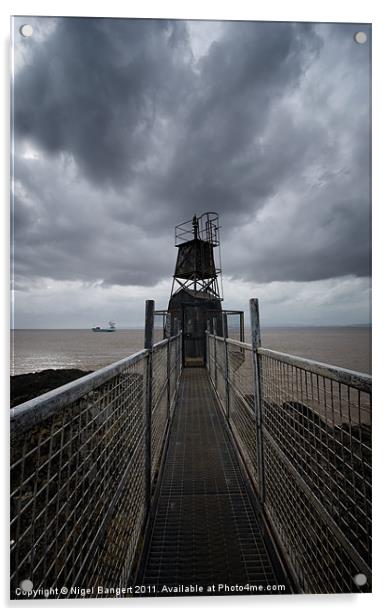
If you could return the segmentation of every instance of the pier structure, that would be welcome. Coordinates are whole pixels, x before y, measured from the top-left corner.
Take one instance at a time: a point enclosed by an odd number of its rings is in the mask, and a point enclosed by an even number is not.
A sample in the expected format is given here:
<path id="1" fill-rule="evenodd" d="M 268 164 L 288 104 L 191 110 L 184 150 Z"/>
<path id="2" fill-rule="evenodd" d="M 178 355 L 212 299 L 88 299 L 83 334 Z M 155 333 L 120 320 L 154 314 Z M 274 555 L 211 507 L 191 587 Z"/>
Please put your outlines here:
<path id="1" fill-rule="evenodd" d="M 11 409 L 11 597 L 41 598 L 47 589 L 68 589 L 57 598 L 101 597 L 122 596 L 143 596 L 371 592 L 371 376 L 266 349 L 261 342 L 258 300 L 250 299 L 251 342 L 243 341 L 241 312 L 222 310 L 213 250 L 219 241 L 217 217 L 208 213 L 177 232 L 192 234 L 178 238 L 178 259 L 168 311 L 156 311 L 153 300 L 146 301 L 144 349 L 138 353 Z M 154 342 L 155 316 L 164 315 L 164 340 Z M 20 595 L 27 583 L 43 593 Z M 229 327 L 237 313 L 239 328 Z"/>

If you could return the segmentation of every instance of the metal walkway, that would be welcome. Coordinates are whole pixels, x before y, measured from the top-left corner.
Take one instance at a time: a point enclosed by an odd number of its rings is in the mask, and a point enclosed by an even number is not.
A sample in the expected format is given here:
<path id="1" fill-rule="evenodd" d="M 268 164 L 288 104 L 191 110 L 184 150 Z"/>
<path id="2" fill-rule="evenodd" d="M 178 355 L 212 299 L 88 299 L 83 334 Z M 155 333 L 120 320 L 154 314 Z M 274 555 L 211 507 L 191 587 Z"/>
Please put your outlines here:
<path id="1" fill-rule="evenodd" d="M 141 576 L 141 584 L 155 585 L 159 591 L 163 585 L 216 585 L 215 594 L 224 594 L 216 591 L 219 584 L 252 585 L 252 592 L 257 592 L 256 586 L 271 586 L 285 583 L 279 565 L 271 549 L 269 539 L 259 525 L 238 459 L 227 432 L 220 408 L 205 368 L 186 368 L 182 374 L 176 409 L 174 415 L 150 539 Z"/>

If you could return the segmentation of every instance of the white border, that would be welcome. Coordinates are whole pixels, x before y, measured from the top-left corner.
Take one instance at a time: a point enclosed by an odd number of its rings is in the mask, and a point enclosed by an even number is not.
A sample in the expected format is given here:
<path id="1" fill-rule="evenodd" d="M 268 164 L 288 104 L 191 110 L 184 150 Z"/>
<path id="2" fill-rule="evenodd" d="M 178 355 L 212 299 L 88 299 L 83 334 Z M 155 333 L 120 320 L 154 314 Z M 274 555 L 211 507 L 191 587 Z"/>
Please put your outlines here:
<path id="1" fill-rule="evenodd" d="M 387 517 L 385 457 L 381 452 L 386 450 L 388 432 L 386 395 L 383 391 L 383 384 L 387 377 L 383 359 L 386 355 L 387 337 L 385 324 L 387 311 L 386 284 L 388 261 L 384 248 L 388 240 L 386 188 L 387 178 L 387 123 L 385 119 L 388 107 L 386 87 L 387 27 L 385 3 L 378 0 L 361 1 L 331 0 L 316 2 L 297 0 L 272 0 L 268 3 L 243 0 L 228 2 L 198 0 L 191 2 L 144 0 L 140 3 L 111 0 L 101 3 L 72 0 L 52 2 L 40 0 L 11 2 L 3 0 L 0 20 L 2 51 L 1 76 L 2 94 L 0 98 L 3 163 L 1 167 L 3 205 L 1 231 L 2 235 L 1 254 L 3 263 L 1 268 L 2 296 L 1 307 L 4 318 L 2 322 L 3 345 L 5 356 L 3 363 L 1 390 L 6 393 L 3 408 L 3 450 L 4 474 L 8 475 L 7 408 L 8 361 L 7 357 L 8 335 L 8 278 L 9 128 L 9 51 L 9 15 L 64 15 L 126 17 L 165 17 L 189 19 L 248 19 L 286 21 L 336 21 L 373 23 L 373 263 L 373 331 L 374 423 L 374 595 L 360 596 L 306 596 L 175 599 L 144 599 L 129 603 L 125 600 L 73 601 L 70 606 L 64 603 L 53 605 L 52 601 L 17 604 L 7 602 L 8 590 L 8 514 L 6 506 L 2 507 L 5 544 L 1 552 L 1 601 L 9 609 L 23 610 L 60 609 L 125 609 L 143 613 L 154 609 L 161 613 L 182 610 L 191 613 L 219 609 L 229 615 L 238 611 L 253 611 L 264 610 L 273 614 L 285 613 L 289 615 L 323 611 L 333 613 L 365 614 L 368 609 L 378 610 L 387 603 L 385 595 L 387 556 L 383 549 L 383 538 Z"/>

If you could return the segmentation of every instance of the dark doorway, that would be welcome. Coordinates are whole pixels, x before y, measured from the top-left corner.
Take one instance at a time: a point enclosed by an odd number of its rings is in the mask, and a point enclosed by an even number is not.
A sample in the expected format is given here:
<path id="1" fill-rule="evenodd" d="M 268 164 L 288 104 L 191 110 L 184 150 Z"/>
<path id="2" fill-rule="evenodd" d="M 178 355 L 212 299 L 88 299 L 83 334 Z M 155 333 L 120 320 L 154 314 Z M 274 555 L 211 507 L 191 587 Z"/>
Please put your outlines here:
<path id="1" fill-rule="evenodd" d="M 205 366 L 205 357 L 206 347 L 205 340 L 206 318 L 206 310 L 204 310 L 204 305 L 192 304 L 185 304 L 182 306 L 183 310 L 183 362 L 185 367 L 192 367 L 196 366 L 201 367 Z"/>

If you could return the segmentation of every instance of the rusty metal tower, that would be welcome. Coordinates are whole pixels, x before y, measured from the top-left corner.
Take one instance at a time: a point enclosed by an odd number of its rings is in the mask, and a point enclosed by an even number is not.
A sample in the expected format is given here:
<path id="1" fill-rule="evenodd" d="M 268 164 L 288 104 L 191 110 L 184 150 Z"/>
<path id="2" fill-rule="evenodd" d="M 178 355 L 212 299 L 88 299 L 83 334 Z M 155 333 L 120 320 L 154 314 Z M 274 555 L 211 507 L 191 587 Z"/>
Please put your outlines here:
<path id="1" fill-rule="evenodd" d="M 175 244 L 178 249 L 177 258 L 168 310 L 173 320 L 177 319 L 181 323 L 184 343 L 184 357 L 186 365 L 203 365 L 205 358 L 205 334 L 207 323 L 211 320 L 215 332 L 222 333 L 222 310 L 221 303 L 223 299 L 219 283 L 221 276 L 220 244 L 219 231 L 220 227 L 218 214 L 213 212 L 206 212 L 176 226 L 175 231 Z M 218 247 L 218 259 L 214 253 Z"/>
<path id="2" fill-rule="evenodd" d="M 175 226 L 175 246 L 179 248 L 172 287 L 171 296 L 178 290 L 185 289 L 207 293 L 212 298 L 222 301 L 218 279 L 222 275 L 220 261 L 219 217 L 217 213 L 207 212 L 198 217 L 195 216 L 190 220 Z M 216 256 L 213 251 L 218 247 L 218 261 L 216 265 Z"/>

